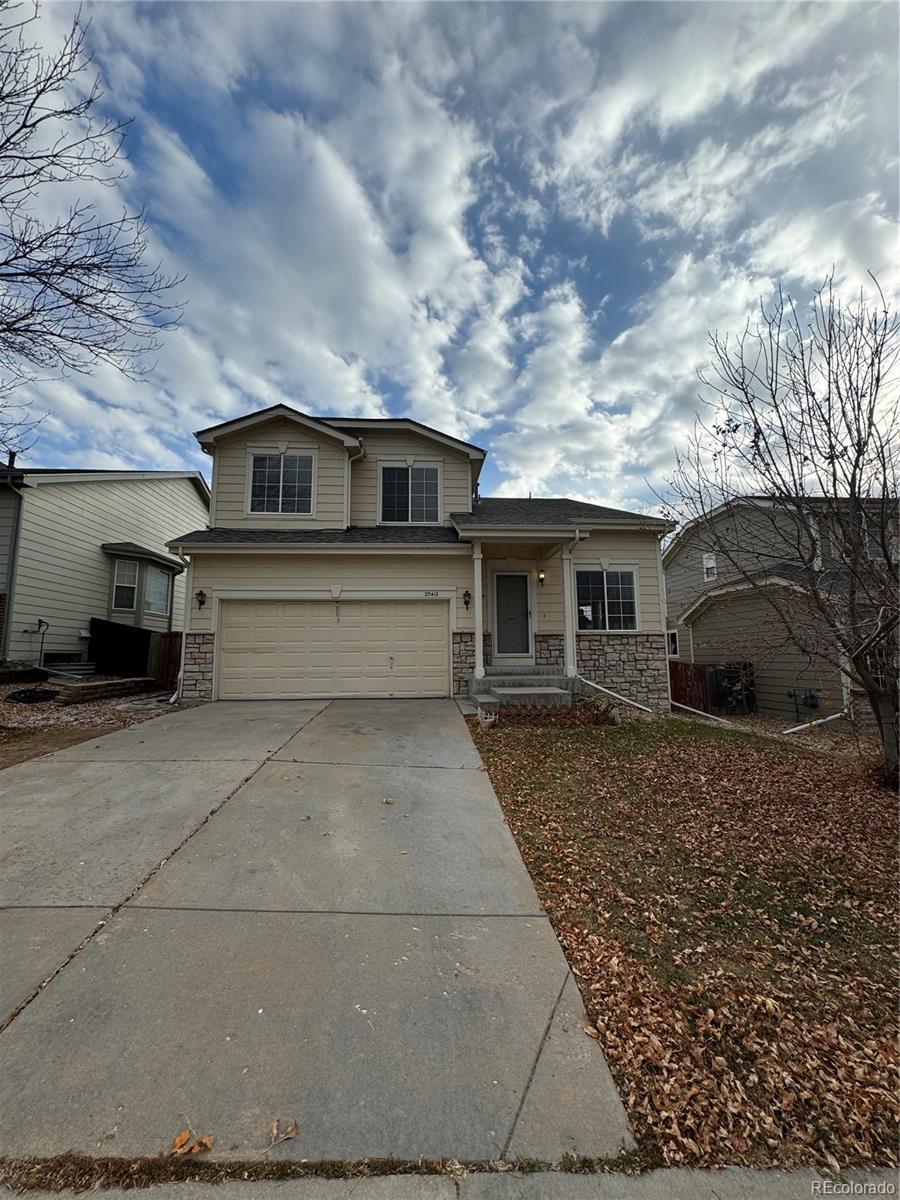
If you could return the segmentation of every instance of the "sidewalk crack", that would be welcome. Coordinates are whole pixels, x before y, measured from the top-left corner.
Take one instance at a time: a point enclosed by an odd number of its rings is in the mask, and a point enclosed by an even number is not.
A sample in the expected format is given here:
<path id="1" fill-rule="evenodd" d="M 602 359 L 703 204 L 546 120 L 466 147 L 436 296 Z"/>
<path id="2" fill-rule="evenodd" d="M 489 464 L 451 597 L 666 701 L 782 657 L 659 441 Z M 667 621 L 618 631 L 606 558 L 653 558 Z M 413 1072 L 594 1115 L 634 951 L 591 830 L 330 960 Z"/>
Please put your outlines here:
<path id="1" fill-rule="evenodd" d="M 569 971 L 567 967 L 562 983 L 553 1005 L 540 1040 L 537 1051 L 509 1132 L 500 1155 L 501 1160 L 505 1159 L 507 1155 L 519 1120 L 536 1073 L 540 1058 L 550 1032 L 554 1018 L 559 1007 L 569 976 Z"/>

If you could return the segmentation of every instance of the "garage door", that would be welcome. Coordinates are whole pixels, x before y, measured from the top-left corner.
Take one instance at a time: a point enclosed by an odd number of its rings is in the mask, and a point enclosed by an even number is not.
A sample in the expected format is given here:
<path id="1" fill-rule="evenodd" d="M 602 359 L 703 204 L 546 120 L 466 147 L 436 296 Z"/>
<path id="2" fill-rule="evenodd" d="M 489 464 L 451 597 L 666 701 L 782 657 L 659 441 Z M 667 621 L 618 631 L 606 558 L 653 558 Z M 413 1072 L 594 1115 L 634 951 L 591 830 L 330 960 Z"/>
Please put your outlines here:
<path id="1" fill-rule="evenodd" d="M 221 602 L 217 638 L 218 695 L 221 699 L 331 697 L 427 697 L 449 695 L 449 650 L 448 603 L 440 601 L 240 601 Z"/>

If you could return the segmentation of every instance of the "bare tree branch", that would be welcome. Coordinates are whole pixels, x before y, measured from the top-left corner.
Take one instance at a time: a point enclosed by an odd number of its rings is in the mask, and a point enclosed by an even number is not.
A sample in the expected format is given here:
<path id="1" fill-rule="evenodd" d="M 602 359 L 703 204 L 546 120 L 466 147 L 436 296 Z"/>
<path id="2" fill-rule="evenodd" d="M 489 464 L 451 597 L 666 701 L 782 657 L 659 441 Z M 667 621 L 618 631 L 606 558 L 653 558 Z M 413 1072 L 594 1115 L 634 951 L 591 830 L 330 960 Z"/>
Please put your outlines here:
<path id="1" fill-rule="evenodd" d="M 736 339 L 710 334 L 711 364 L 701 375 L 709 415 L 699 418 L 687 448 L 678 455 L 665 502 L 671 516 L 696 527 L 705 547 L 723 557 L 731 575 L 762 595 L 789 643 L 813 660 L 840 670 L 867 695 L 881 732 L 888 769 L 897 770 L 898 490 L 898 449 L 900 322 L 873 276 L 874 300 L 861 293 L 851 305 L 839 299 L 830 275 L 804 311 L 781 292 Z"/>
<path id="2" fill-rule="evenodd" d="M 133 377 L 146 371 L 146 356 L 158 348 L 160 333 L 180 317 L 180 306 L 171 298 L 180 279 L 165 275 L 158 264 L 147 264 L 148 238 L 145 214 L 123 212 L 110 220 L 88 201 L 77 202 L 55 218 L 44 215 L 53 208 L 44 201 L 48 189 L 75 181 L 113 186 L 122 174 L 118 167 L 128 123 L 96 116 L 103 94 L 84 43 L 88 27 L 77 13 L 60 47 L 48 55 L 30 39 L 37 12 L 9 0 L 0 0 L 0 446 L 19 450 L 42 418 L 30 415 L 27 400 L 13 402 L 14 393 L 26 382 L 71 371 L 87 374 L 99 364 L 109 364 Z"/>

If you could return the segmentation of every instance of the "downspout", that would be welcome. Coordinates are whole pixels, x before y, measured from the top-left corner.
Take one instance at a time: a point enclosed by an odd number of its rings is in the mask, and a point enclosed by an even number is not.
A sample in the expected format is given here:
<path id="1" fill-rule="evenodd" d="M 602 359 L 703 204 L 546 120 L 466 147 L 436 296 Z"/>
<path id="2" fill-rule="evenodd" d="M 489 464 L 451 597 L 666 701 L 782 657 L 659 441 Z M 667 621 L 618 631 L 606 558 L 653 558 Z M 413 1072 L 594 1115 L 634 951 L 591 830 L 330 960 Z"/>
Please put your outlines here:
<path id="1" fill-rule="evenodd" d="M 589 538 L 589 534 L 582 535 L 576 527 L 572 542 L 566 546 L 560 545 L 563 576 L 564 631 L 564 669 L 567 676 L 578 678 L 578 672 L 575 625 L 575 603 L 574 584 L 572 568 L 572 553 L 580 541 Z"/>
<path id="2" fill-rule="evenodd" d="M 180 667 L 175 691 L 169 700 L 170 705 L 181 698 L 183 689 L 185 655 L 186 651 L 186 642 L 191 612 L 192 588 L 192 564 L 179 550 L 176 555 L 186 569 L 183 625 L 180 663 Z"/>
<path id="3" fill-rule="evenodd" d="M 345 515 L 344 528 L 350 528 L 351 484 L 352 464 L 363 459 L 366 454 L 365 444 L 361 436 L 359 439 L 359 452 L 354 455 L 348 454 L 345 484 L 344 505 Z"/>
<path id="4" fill-rule="evenodd" d="M 667 698 L 670 710 L 672 705 L 671 682 L 671 674 L 669 664 L 668 642 L 667 601 L 665 578 L 662 563 L 662 550 L 661 546 L 662 534 L 657 538 L 657 562 L 661 625 L 663 632 L 663 640 L 664 662 L 667 692 Z"/>
<path id="5" fill-rule="evenodd" d="M 12 618 L 18 550 L 19 546 L 22 515 L 23 493 L 8 483 L 7 485 L 16 497 L 16 508 L 6 574 L 6 609 L 4 617 L 4 623 L 2 643 L 2 657 L 4 661 L 8 658 L 9 646 L 12 623 Z"/>

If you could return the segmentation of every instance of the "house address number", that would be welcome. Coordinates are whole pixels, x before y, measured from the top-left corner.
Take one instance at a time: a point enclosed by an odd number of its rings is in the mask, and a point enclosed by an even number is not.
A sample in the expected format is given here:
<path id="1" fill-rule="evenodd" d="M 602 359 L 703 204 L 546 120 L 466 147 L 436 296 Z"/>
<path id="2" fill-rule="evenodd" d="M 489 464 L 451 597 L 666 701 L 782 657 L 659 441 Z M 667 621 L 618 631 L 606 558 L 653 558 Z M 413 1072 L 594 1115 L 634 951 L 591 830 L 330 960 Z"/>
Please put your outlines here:
<path id="1" fill-rule="evenodd" d="M 438 596 L 438 590 L 425 590 L 423 595 L 427 598 L 436 597 Z"/>

